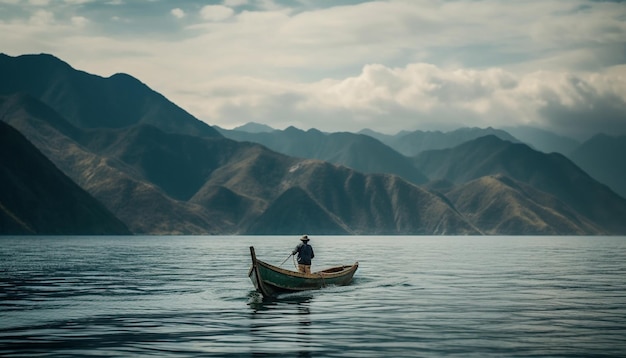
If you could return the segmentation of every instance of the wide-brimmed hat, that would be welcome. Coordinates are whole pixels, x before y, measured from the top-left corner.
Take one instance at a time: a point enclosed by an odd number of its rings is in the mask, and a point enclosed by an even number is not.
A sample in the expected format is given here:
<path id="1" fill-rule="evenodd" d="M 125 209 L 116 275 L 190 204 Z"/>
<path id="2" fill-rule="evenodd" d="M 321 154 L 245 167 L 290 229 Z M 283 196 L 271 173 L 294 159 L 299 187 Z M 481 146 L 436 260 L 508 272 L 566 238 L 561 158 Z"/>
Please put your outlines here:
<path id="1" fill-rule="evenodd" d="M 307 235 L 303 235 L 300 240 L 303 241 L 308 241 L 310 240 Z"/>

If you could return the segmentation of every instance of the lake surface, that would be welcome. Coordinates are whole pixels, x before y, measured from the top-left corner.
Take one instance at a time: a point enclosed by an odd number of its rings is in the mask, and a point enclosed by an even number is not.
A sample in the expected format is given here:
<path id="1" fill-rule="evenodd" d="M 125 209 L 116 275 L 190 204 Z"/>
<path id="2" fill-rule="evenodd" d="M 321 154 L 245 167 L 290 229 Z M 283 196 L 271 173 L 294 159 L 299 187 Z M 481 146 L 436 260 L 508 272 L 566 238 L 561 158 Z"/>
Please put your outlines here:
<path id="1" fill-rule="evenodd" d="M 254 245 L 259 259 L 278 265 L 286 259 L 299 240 L 295 237 L 159 237 L 147 237 L 0 237 L 0 356 L 132 356 L 181 357 L 234 356 L 340 357 L 493 356 L 626 356 L 626 237 L 466 237 L 310 236 L 316 255 L 312 270 L 359 261 L 360 266 L 351 285 L 262 300 L 246 275 L 250 264 L 249 246 Z M 291 259 L 281 267 L 294 267 Z"/>

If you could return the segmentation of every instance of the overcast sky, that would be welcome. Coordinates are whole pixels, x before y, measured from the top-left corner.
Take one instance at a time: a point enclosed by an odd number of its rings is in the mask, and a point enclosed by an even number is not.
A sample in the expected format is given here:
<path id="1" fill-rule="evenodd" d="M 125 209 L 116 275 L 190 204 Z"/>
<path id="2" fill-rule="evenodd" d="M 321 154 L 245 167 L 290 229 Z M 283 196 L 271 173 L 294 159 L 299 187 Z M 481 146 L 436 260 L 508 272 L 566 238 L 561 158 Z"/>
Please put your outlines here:
<path id="1" fill-rule="evenodd" d="M 435 0 L 375 1 L 303 0 L 297 1 L 241 0 L 208 1 L 190 0 L 0 0 L 0 51 L 13 56 L 30 53 L 51 53 L 78 69 L 106 77 L 118 72 L 129 73 L 208 124 L 231 128 L 253 120 L 280 129 L 292 125 L 302 129 L 317 128 L 326 131 L 357 131 L 366 127 L 385 133 L 421 129 L 452 129 L 460 126 L 497 127 L 527 124 L 584 140 L 595 133 L 626 134 L 626 2 L 579 0 Z"/>

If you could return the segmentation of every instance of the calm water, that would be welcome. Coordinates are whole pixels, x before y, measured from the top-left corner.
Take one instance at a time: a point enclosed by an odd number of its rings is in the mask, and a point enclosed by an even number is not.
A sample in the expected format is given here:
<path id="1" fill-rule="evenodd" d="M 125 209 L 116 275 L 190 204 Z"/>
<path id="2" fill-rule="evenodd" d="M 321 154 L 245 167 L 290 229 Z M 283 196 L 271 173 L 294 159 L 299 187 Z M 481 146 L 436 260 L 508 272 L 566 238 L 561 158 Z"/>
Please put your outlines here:
<path id="1" fill-rule="evenodd" d="M 255 292 L 247 276 L 250 244 L 255 246 L 258 258 L 279 265 L 299 241 L 295 237 L 0 237 L 0 356 L 149 356 L 166 357 L 241 356 L 363 357 L 446 356 L 626 356 L 626 237 L 312 237 L 311 243 L 317 251 L 313 269 L 360 261 L 360 267 L 351 286 L 330 288 L 264 301 Z M 282 267 L 294 267 L 289 260 Z"/>

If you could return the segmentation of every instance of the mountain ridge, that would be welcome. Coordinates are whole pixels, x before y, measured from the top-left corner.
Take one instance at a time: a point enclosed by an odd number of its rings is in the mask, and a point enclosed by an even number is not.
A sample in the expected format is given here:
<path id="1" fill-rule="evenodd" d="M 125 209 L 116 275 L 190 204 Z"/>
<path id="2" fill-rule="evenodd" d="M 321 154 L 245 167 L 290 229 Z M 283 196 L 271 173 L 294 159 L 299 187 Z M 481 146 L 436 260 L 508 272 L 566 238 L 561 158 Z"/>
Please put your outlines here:
<path id="1" fill-rule="evenodd" d="M 216 130 L 179 107 L 132 76 L 119 73 L 106 78 L 75 69 L 65 62 L 49 54 L 27 55 L 13 57 L 0 53 L 0 90 L 0 95 L 11 95 L 17 93 L 26 93 L 55 109 L 61 116 L 74 125 L 84 128 L 121 128 L 140 123 L 152 124 L 164 130 L 203 136 L 220 136 Z"/>
<path id="2" fill-rule="evenodd" d="M 626 200 L 613 193 L 607 186 L 596 181 L 563 155 L 556 153 L 547 154 L 533 150 L 529 145 L 507 142 L 493 136 L 486 136 L 451 149 L 423 152 L 415 158 L 417 166 L 431 178 L 447 180 L 457 184 L 467 182 L 487 175 L 504 174 L 516 180 L 530 185 L 537 189 L 554 196 L 589 219 L 605 228 L 611 233 L 624 232 L 626 228 L 620 217 L 626 217 Z"/>
<path id="3" fill-rule="evenodd" d="M 237 130 L 226 130 L 220 129 L 221 134 L 234 140 L 255 142 L 263 145 L 275 151 L 294 157 L 324 160 L 332 163 L 346 166 L 365 173 L 390 173 L 398 175 L 415 184 L 423 184 L 429 180 L 418 169 L 414 167 L 410 159 L 400 154 L 374 138 L 364 135 L 345 132 L 324 133 L 316 129 L 310 129 L 306 131 L 291 126 L 283 130 L 274 130 L 270 132 L 253 133 Z"/>
<path id="4" fill-rule="evenodd" d="M 30 91 L 9 82 L 0 84 L 0 119 L 17 129 L 64 173 L 125 223 L 134 234 L 299 234 L 303 232 L 345 235 L 375 235 L 586 234 L 625 234 L 626 201 L 588 175 L 563 155 L 542 153 L 526 145 L 502 139 L 503 133 L 493 129 L 461 129 L 454 135 L 478 137 L 449 148 L 422 151 L 414 157 L 408 157 L 370 136 L 345 132 L 325 133 L 313 128 L 305 132 L 294 127 L 256 134 L 260 136 L 284 136 L 273 145 L 281 145 L 303 155 L 286 155 L 258 143 L 229 139 L 194 118 L 131 76 L 115 75 L 105 79 L 84 73 L 44 56 L 40 61 L 62 67 L 59 77 L 45 77 L 39 82 L 32 78 Z M 103 117 L 81 118 L 86 113 L 96 112 L 106 102 L 121 115 L 114 126 Z M 67 90 L 77 82 L 87 81 L 96 88 L 87 96 L 103 95 L 102 102 Z M 117 103 L 110 89 L 121 84 L 126 87 L 125 100 Z M 13 79 L 40 73 L 20 63 Z M 160 105 L 151 106 L 146 96 L 151 100 L 163 100 Z M 144 103 L 136 108 L 128 108 L 127 103 Z M 20 62 L 23 58 L 8 58 Z"/>
<path id="5" fill-rule="evenodd" d="M 131 234 L 128 228 L 101 204 L 67 177 L 20 133 L 9 125 L 0 121 L 0 176 L 2 184 L 0 188 L 0 234 L 72 235 L 89 234 L 93 235 L 114 234 Z"/>
<path id="6" fill-rule="evenodd" d="M 4 120 L 16 125 L 45 149 L 47 154 L 95 197 L 100 199 L 136 233 L 165 234 L 251 234 L 249 227 L 272 227 L 275 223 L 262 223 L 264 217 L 274 218 L 268 208 L 278 208 L 273 202 L 287 198 L 283 194 L 291 188 L 301 188 L 310 198 L 308 212 L 327 213 L 328 221 L 336 223 L 332 228 L 343 233 L 393 232 L 394 222 L 381 222 L 390 206 L 380 208 L 351 205 L 339 210 L 335 201 L 325 200 L 327 190 L 316 190 L 323 176 L 329 183 L 337 183 L 335 190 L 354 201 L 351 187 L 335 181 L 339 172 L 344 176 L 355 171 L 321 162 L 288 157 L 254 143 L 240 143 L 224 138 L 206 138 L 163 132 L 159 128 L 142 126 L 122 129 L 74 129 L 67 133 L 77 133 L 78 140 L 114 134 L 114 138 L 81 144 L 56 130 L 55 125 L 64 128 L 71 125 L 57 120 L 51 121 L 18 111 L 13 113 L 1 107 Z M 185 136 L 185 141 L 200 141 L 209 146 L 200 154 L 205 159 L 214 156 L 219 163 L 213 169 L 204 183 L 189 200 L 176 199 L 168 195 L 169 189 L 146 174 L 145 159 L 150 157 L 151 153 L 135 133 L 144 133 L 158 132 L 156 143 L 170 150 L 177 146 L 179 136 Z M 475 229 L 446 204 L 441 204 L 441 209 L 437 214 L 445 214 L 450 222 L 458 224 L 441 230 L 431 225 L 435 220 L 421 222 L 419 232 L 478 233 Z M 407 209 L 405 215 L 409 217 L 418 211 L 423 218 L 432 215 L 420 202 L 408 201 L 411 195 L 394 199 Z M 381 187 L 373 192 L 387 203 L 389 192 L 398 182 L 410 192 L 423 190 L 407 182 L 395 179 L 394 185 Z M 217 207 L 207 207 L 205 203 L 219 203 L 219 195 L 228 199 L 226 211 Z M 303 221 L 294 224 L 293 229 L 313 224 Z M 442 201 L 435 196 L 423 194 L 432 202 Z M 308 170 L 312 168 L 325 168 L 322 172 Z M 386 225 L 388 229 L 378 230 L 380 225 Z M 54 148 L 44 143 L 57 143 Z M 365 179 L 372 175 L 358 174 Z M 231 208 L 233 201 L 239 209 Z M 351 217 L 363 219 L 354 222 Z M 366 218 L 379 218 L 370 222 Z"/>
<path id="7" fill-rule="evenodd" d="M 609 186 L 613 190 L 623 198 L 626 198 L 626 166 L 624 159 L 624 153 L 626 153 L 626 136 L 611 136 L 603 134 L 598 134 L 582 144 L 578 147 L 568 156 L 575 163 L 593 177 Z"/>

